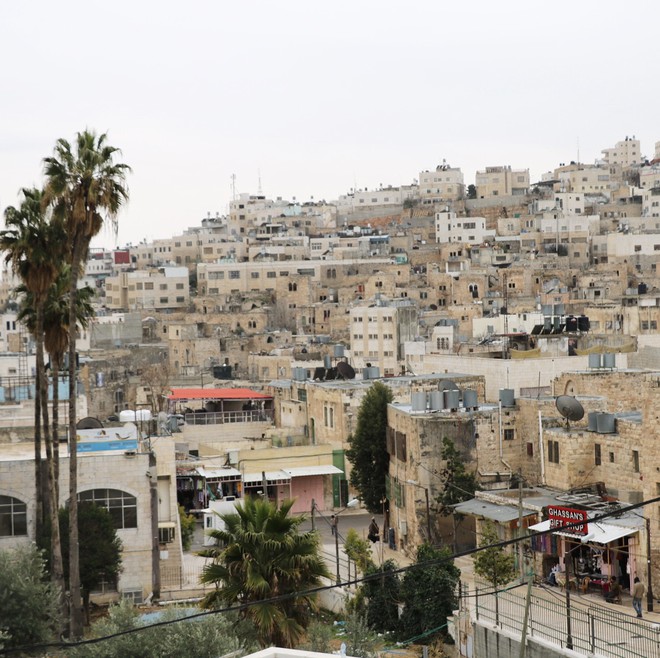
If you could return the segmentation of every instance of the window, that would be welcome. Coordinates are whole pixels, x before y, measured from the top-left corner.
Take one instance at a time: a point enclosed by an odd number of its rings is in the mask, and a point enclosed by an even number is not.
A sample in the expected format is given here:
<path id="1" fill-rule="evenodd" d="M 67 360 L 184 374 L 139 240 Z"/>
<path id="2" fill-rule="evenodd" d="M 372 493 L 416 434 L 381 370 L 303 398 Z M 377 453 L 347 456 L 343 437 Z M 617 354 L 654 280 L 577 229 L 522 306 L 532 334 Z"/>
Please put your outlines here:
<path id="1" fill-rule="evenodd" d="M 559 463 L 559 441 L 548 440 L 548 462 L 553 463 Z"/>
<path id="2" fill-rule="evenodd" d="M 258 279 L 261 273 L 254 271 L 252 272 L 251 273 L 251 278 L 254 279 Z"/>
<path id="3" fill-rule="evenodd" d="M 599 444 L 594 444 L 594 462 L 596 466 L 597 466 L 601 465 L 602 461 L 601 456 L 601 445 Z"/>
<path id="4" fill-rule="evenodd" d="M 96 489 L 83 492 L 78 495 L 79 502 L 90 502 L 106 508 L 109 511 L 116 529 L 129 528 L 137 528 L 137 510 L 136 497 L 131 495 L 124 491 L 113 489 Z"/>
<path id="5" fill-rule="evenodd" d="M 183 290 L 184 288 L 184 284 L 182 283 L 177 283 L 176 285 L 176 289 L 179 290 Z"/>
<path id="6" fill-rule="evenodd" d="M 614 452 L 609 452 L 609 461 L 610 463 L 614 463 L 615 461 L 615 457 Z"/>
<path id="7" fill-rule="evenodd" d="M 146 282 L 144 285 L 144 289 L 147 290 L 152 290 L 154 289 L 154 285 L 153 282 Z"/>
<path id="8" fill-rule="evenodd" d="M 167 304 L 169 301 L 168 297 L 160 297 L 159 299 L 159 303 L 162 304 Z"/>
<path id="9" fill-rule="evenodd" d="M 267 278 L 276 278 L 276 272 L 272 271 L 268 271 L 270 272 L 267 272 Z"/>
<path id="10" fill-rule="evenodd" d="M 229 279 L 239 279 L 240 277 L 240 272 L 238 271 L 229 271 Z"/>
<path id="11" fill-rule="evenodd" d="M 527 454 L 528 457 L 533 457 L 534 455 L 534 444 L 531 442 L 527 442 L 526 446 Z"/>
<path id="12" fill-rule="evenodd" d="M 639 464 L 639 451 L 635 450 L 632 451 L 632 456 L 633 470 L 635 473 L 639 473 L 640 469 Z"/>
<path id="13" fill-rule="evenodd" d="M 513 440 L 514 438 L 514 429 L 504 429 L 504 440 Z"/>
<path id="14" fill-rule="evenodd" d="M 26 504 L 13 497 L 7 496 L 0 496 L 0 537 L 23 536 L 27 535 L 27 509 Z"/>
<path id="15" fill-rule="evenodd" d="M 176 302 L 179 303 L 184 303 L 185 301 L 185 297 L 181 296 L 177 296 L 176 298 Z"/>
<path id="16" fill-rule="evenodd" d="M 165 291 L 168 290 L 168 285 L 166 284 L 161 284 L 160 283 L 159 288 L 161 291 Z"/>

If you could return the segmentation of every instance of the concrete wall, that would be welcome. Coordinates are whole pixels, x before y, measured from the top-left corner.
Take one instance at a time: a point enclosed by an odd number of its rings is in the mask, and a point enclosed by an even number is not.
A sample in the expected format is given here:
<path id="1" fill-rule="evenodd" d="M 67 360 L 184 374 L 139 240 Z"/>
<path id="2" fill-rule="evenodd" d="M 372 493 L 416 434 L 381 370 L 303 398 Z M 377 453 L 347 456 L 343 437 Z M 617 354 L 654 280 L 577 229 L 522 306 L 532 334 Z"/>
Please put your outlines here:
<path id="1" fill-rule="evenodd" d="M 520 654 L 520 639 L 501 630 L 496 630 L 489 626 L 476 622 L 474 626 L 475 639 L 473 657 L 478 658 L 486 657 L 491 658 L 511 658 Z M 573 658 L 586 655 L 543 642 L 537 638 L 527 638 L 526 658 Z"/>

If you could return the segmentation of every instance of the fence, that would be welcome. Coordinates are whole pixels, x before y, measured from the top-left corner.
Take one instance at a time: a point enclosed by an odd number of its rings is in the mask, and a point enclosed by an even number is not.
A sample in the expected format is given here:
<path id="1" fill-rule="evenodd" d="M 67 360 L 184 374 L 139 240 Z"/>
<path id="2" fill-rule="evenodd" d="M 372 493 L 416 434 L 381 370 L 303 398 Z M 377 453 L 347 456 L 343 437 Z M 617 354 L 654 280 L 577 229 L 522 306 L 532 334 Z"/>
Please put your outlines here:
<path id="1" fill-rule="evenodd" d="M 195 425 L 211 425 L 227 423 L 241 423 L 272 422 L 275 412 L 271 409 L 265 409 L 263 410 L 229 411 L 221 412 L 201 412 L 186 413 L 184 417 L 186 424 Z"/>
<path id="2" fill-rule="evenodd" d="M 202 590 L 213 589 L 213 585 L 200 584 L 200 579 L 204 564 L 182 564 L 184 565 L 171 566 L 163 565 L 160 570 L 161 574 L 161 587 L 164 589 L 200 589 Z"/>
<path id="3" fill-rule="evenodd" d="M 565 602 L 561 596 L 553 593 L 548 595 L 557 596 L 555 601 L 532 592 L 530 604 L 527 632 L 528 636 L 540 638 L 563 647 L 567 646 L 569 613 L 573 650 L 609 658 L 660 658 L 660 629 L 657 625 L 603 606 L 582 606 L 577 599 L 568 612 Z M 492 587 L 478 587 L 471 597 L 463 585 L 462 597 L 464 605 L 472 599 L 476 619 L 489 622 L 514 634 L 521 635 L 527 598 L 521 592 L 505 591 L 494 596 Z"/>

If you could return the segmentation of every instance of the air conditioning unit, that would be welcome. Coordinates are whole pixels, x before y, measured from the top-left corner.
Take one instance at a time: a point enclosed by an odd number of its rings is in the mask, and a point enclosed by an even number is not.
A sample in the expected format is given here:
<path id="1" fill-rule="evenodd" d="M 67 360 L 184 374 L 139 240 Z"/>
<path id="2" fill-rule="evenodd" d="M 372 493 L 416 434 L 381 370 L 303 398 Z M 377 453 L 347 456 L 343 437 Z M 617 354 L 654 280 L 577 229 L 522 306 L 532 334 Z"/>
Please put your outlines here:
<path id="1" fill-rule="evenodd" d="M 158 533 L 159 539 L 159 543 L 164 544 L 173 542 L 175 537 L 175 523 L 165 523 L 159 524 Z"/>

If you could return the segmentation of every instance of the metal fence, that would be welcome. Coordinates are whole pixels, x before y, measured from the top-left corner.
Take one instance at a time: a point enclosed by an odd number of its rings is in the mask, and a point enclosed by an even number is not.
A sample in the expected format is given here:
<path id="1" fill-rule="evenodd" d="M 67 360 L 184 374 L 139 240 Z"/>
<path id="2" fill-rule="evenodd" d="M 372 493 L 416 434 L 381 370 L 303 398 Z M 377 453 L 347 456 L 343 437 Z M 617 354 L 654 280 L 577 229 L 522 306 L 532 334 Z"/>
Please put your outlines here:
<path id="1" fill-rule="evenodd" d="M 554 600 L 532 592 L 529 610 L 527 636 L 541 638 L 562 647 L 567 647 L 569 613 L 572 644 L 574 650 L 608 658 L 660 658 L 660 626 L 603 606 L 593 606 L 571 605 L 570 612 L 565 603 L 558 594 Z M 491 623 L 514 634 L 521 635 L 526 604 L 526 596 L 520 591 L 505 591 L 495 595 L 492 587 L 480 586 L 470 596 L 464 586 L 462 594 L 465 604 L 472 597 L 472 605 L 476 619 Z"/>
<path id="2" fill-rule="evenodd" d="M 176 566 L 161 566 L 161 587 L 164 589 L 200 589 L 204 590 L 213 588 L 213 585 L 205 585 L 200 583 L 200 579 L 204 565 L 200 564 L 185 564 Z"/>
<path id="3" fill-rule="evenodd" d="M 255 410 L 236 411 L 214 412 L 201 412 L 186 413 L 184 417 L 186 424 L 193 425 L 211 425 L 229 423 L 243 423 L 272 422 L 275 412 L 271 409 Z"/>

